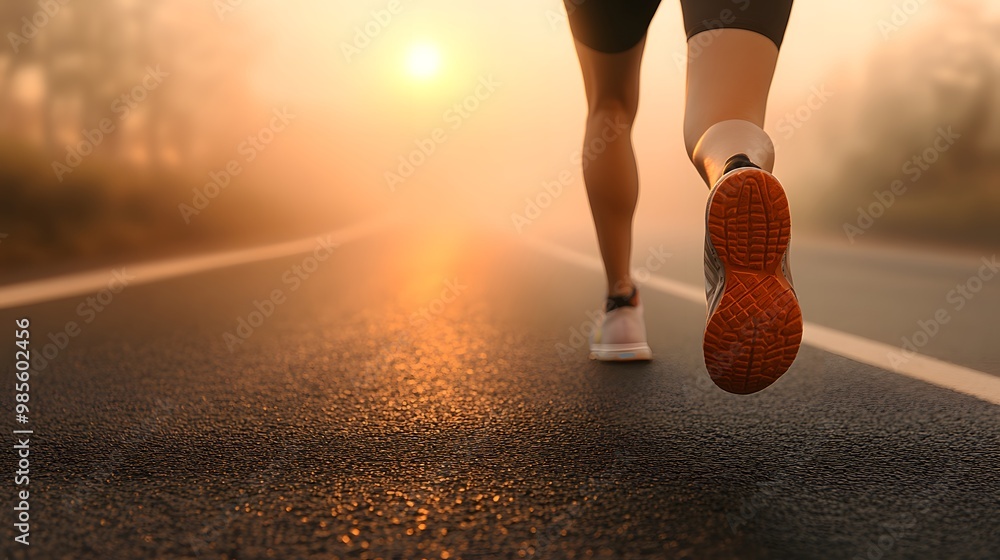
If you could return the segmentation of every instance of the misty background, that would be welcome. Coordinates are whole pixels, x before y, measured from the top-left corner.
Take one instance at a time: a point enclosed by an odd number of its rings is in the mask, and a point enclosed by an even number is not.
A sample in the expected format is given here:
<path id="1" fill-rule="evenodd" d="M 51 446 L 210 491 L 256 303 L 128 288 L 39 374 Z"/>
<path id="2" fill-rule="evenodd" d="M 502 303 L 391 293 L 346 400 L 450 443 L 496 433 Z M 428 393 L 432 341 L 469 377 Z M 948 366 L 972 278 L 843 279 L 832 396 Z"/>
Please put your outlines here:
<path id="1" fill-rule="evenodd" d="M 582 83 L 561 1 L 521 0 L 485 7 L 455 0 L 334 2 L 103 0 L 86 1 L 5 2 L 0 11 L 5 42 L 0 50 L 0 259 L 5 273 L 42 267 L 164 255 L 301 237 L 390 213 L 433 226 L 471 226 L 592 244 L 593 235 L 578 161 L 585 111 Z M 777 168 L 793 203 L 796 235 L 847 243 L 893 243 L 943 251 L 1000 245 L 1000 37 L 1000 10 L 986 2 L 947 0 L 820 3 L 800 0 L 795 6 L 775 77 L 766 125 L 777 146 Z M 679 234 L 700 238 L 706 189 L 686 159 L 681 136 L 685 45 L 679 6 L 666 0 L 653 23 L 646 49 L 639 117 L 634 133 L 642 190 L 636 224 L 640 238 Z M 426 47 L 440 53 L 440 67 L 433 76 L 415 77 L 407 60 Z"/>

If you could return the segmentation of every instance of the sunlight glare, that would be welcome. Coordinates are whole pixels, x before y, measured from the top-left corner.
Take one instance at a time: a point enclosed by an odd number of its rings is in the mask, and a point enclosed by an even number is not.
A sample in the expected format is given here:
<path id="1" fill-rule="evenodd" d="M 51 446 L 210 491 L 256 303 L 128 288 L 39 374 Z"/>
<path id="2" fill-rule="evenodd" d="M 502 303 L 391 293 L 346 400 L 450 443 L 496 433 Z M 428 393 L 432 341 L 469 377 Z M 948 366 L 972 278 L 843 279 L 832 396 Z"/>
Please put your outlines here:
<path id="1" fill-rule="evenodd" d="M 411 76 L 421 79 L 428 79 L 438 74 L 441 64 L 441 58 L 440 53 L 435 46 L 427 44 L 419 44 L 410 48 L 407 59 L 407 68 Z"/>

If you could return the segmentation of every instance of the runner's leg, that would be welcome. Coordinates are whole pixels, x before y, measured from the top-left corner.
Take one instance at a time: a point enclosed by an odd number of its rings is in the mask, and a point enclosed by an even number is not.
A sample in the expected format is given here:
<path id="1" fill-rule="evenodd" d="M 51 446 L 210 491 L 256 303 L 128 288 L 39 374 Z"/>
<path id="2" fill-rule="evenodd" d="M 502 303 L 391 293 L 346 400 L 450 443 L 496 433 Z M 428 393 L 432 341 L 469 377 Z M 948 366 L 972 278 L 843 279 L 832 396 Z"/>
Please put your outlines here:
<path id="1" fill-rule="evenodd" d="M 778 54 L 778 47 L 768 38 L 755 32 L 742 29 L 727 28 L 705 31 L 689 39 L 684 134 L 686 148 L 691 160 L 710 188 L 722 174 L 727 159 L 735 154 L 745 153 L 755 164 L 770 172 L 774 163 L 774 147 L 769 137 L 763 130 L 766 102 Z"/>
<path id="2" fill-rule="evenodd" d="M 588 106 L 587 122 L 583 150 L 583 170 L 586 187 L 607 277 L 609 295 L 629 295 L 633 287 L 629 273 L 632 238 L 632 223 L 638 195 L 638 175 L 631 133 L 638 106 L 640 65 L 645 42 L 644 38 L 629 50 L 609 54 L 592 49 L 577 40 L 576 47 L 582 70 Z"/>

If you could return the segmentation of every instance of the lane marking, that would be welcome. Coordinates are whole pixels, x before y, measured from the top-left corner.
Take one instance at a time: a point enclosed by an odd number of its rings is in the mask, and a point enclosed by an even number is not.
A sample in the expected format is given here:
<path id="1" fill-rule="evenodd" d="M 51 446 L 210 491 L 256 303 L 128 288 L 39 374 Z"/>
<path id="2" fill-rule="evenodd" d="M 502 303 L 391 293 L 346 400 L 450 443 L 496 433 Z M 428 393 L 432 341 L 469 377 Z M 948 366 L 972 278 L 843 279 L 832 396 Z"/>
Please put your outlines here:
<path id="1" fill-rule="evenodd" d="M 390 218 L 378 218 L 308 238 L 245 249 L 224 251 L 200 255 L 163 260 L 142 262 L 33 281 L 24 282 L 0 287 L 0 310 L 80 295 L 92 294 L 107 287 L 113 270 L 124 270 L 136 278 L 129 280 L 129 285 L 139 285 L 182 276 L 234 266 L 296 255 L 313 251 L 321 239 L 330 238 L 330 242 L 337 245 L 367 237 L 387 229 L 394 221 Z"/>
<path id="2" fill-rule="evenodd" d="M 987 402 L 1000 405 L 1000 377 L 919 354 L 914 354 L 903 364 L 893 365 L 889 356 L 900 352 L 900 348 L 806 321 L 804 322 L 803 343 L 818 349 L 891 372 L 972 396 Z M 525 243 L 535 250 L 568 263 L 603 273 L 603 265 L 600 259 L 553 243 L 536 239 L 526 239 Z M 700 305 L 706 305 L 704 290 L 688 284 L 657 275 L 651 275 L 642 285 Z"/>

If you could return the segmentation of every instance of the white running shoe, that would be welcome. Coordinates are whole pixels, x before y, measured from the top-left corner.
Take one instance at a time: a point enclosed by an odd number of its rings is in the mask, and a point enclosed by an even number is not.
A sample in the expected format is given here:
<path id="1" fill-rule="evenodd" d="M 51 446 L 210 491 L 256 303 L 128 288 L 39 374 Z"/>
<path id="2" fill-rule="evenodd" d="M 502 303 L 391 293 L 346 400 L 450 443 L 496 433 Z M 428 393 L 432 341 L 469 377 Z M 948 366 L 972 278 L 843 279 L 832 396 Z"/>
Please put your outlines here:
<path id="1" fill-rule="evenodd" d="M 590 339 L 590 358 L 602 361 L 625 361 L 652 360 L 652 354 L 647 342 L 642 303 L 639 301 L 637 289 L 633 288 L 631 296 L 622 296 L 608 297 L 604 312 Z"/>

